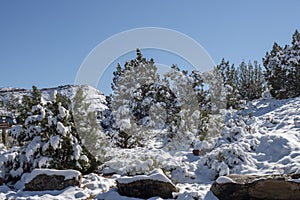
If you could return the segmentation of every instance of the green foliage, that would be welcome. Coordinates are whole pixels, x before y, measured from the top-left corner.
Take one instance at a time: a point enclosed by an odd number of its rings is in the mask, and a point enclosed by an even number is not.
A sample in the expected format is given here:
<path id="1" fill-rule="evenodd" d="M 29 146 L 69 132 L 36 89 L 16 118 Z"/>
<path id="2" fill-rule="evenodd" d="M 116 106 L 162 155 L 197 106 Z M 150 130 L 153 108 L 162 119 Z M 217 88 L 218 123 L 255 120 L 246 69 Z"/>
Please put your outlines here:
<path id="1" fill-rule="evenodd" d="M 182 71 L 175 65 L 173 65 L 171 71 L 165 74 L 165 79 L 167 79 L 170 84 L 171 91 L 176 95 L 176 101 L 179 106 L 178 112 L 174 112 L 172 118 L 171 126 L 169 126 L 170 136 L 172 139 L 173 144 L 180 143 L 183 148 L 184 144 L 191 145 L 193 141 L 199 139 L 199 138 L 203 140 L 207 137 L 207 126 L 209 119 L 209 115 L 210 111 L 208 107 L 208 92 L 204 88 L 204 81 L 201 74 L 197 71 L 193 71 L 190 75 L 187 71 Z"/>
<path id="2" fill-rule="evenodd" d="M 20 146 L 17 152 L 14 148 L 7 152 L 15 156 L 11 156 L 12 160 L 6 160 L 2 168 L 5 181 L 14 181 L 19 179 L 23 173 L 31 172 L 35 168 L 39 168 L 72 169 L 80 170 L 83 173 L 87 173 L 95 170 L 98 164 L 94 156 L 87 151 L 82 145 L 81 139 L 74 126 L 73 116 L 71 111 L 67 109 L 71 107 L 71 101 L 67 98 L 58 94 L 55 95 L 55 100 L 44 105 L 41 100 L 41 94 L 37 88 L 33 88 L 32 92 L 29 96 L 24 96 L 23 100 L 25 101 L 21 110 L 23 113 L 24 118 L 22 124 L 11 130 L 11 136 L 18 141 Z"/>
<path id="3" fill-rule="evenodd" d="M 238 81 L 239 93 L 242 99 L 245 100 L 252 100 L 260 98 L 264 90 L 264 83 L 265 81 L 263 77 L 263 73 L 261 68 L 257 61 L 254 61 L 254 67 L 250 61 L 247 66 L 245 62 L 241 63 L 238 69 Z"/>
<path id="4" fill-rule="evenodd" d="M 231 107 L 235 109 L 240 109 L 242 106 L 242 101 L 245 100 L 249 101 L 260 98 L 262 94 L 265 89 L 265 81 L 263 76 L 263 72 L 260 66 L 257 61 L 254 61 L 254 65 L 249 61 L 248 65 L 243 61 L 237 69 L 234 65 L 230 66 L 229 62 L 222 59 L 221 64 L 217 65 L 216 69 L 222 78 L 223 86 L 225 88 L 226 104 L 226 109 Z M 222 95 L 221 91 L 219 95 Z"/>
<path id="5" fill-rule="evenodd" d="M 287 45 L 283 48 L 275 42 L 271 51 L 267 52 L 263 60 L 264 67 L 266 68 L 265 77 L 269 86 L 271 87 L 270 92 L 273 97 L 281 99 L 286 98 L 294 97 L 300 95 L 300 33 L 296 30 L 292 37 L 292 45 L 290 46 Z"/>
<path id="6" fill-rule="evenodd" d="M 31 110 L 34 105 L 37 105 L 41 103 L 41 93 L 36 86 L 32 86 L 32 89 L 30 95 L 27 95 L 23 96 L 22 100 L 22 104 L 19 108 L 19 117 L 24 123 L 24 121 L 28 116 L 29 115 Z"/>
<path id="7" fill-rule="evenodd" d="M 225 157 L 223 153 L 224 152 L 219 151 L 217 156 L 217 160 L 220 162 L 225 161 Z"/>
<path id="8" fill-rule="evenodd" d="M 87 95 L 85 95 L 82 87 L 79 87 L 73 99 L 73 109 L 74 127 L 80 138 L 82 144 L 87 151 L 92 155 L 96 157 L 101 160 L 101 155 L 105 154 L 104 148 L 107 142 L 103 132 L 102 132 L 96 119 L 96 112 L 90 108 L 91 104 L 87 98 Z"/>
<path id="9" fill-rule="evenodd" d="M 129 148 L 142 145 L 144 140 L 151 136 L 146 133 L 147 131 L 140 124 L 144 117 L 146 116 L 149 109 L 140 109 L 141 103 L 145 98 L 146 90 L 154 84 L 158 82 L 159 78 L 156 67 L 153 60 L 147 60 L 142 56 L 141 51 L 137 48 L 137 55 L 136 59 L 126 62 L 123 69 L 119 63 L 116 70 L 113 74 L 114 76 L 112 86 L 113 92 L 111 96 L 111 101 L 110 108 L 112 112 L 113 120 L 113 129 L 119 134 L 114 134 L 113 141 L 115 141 L 116 145 L 125 148 Z"/>
<path id="10" fill-rule="evenodd" d="M 230 66 L 229 61 L 225 61 L 224 57 L 220 63 L 221 64 L 216 66 L 216 69 L 219 73 L 221 75 L 223 86 L 221 86 L 225 88 L 226 104 L 226 108 L 230 108 L 231 107 L 236 109 L 239 108 L 239 103 L 241 98 L 239 93 L 238 78 L 238 72 L 234 65 L 233 64 L 231 65 Z"/>
<path id="11" fill-rule="evenodd" d="M 176 65 L 173 65 L 170 72 L 160 79 L 153 59 L 148 60 L 142 56 L 141 51 L 137 49 L 137 55 L 136 59 L 126 62 L 123 69 L 119 63 L 115 71 L 112 85 L 113 92 L 110 98 L 110 106 L 112 119 L 111 122 L 113 129 L 111 134 L 116 145 L 123 148 L 131 148 L 137 146 L 143 146 L 146 140 L 151 139 L 156 136 L 154 130 L 169 130 L 168 137 L 175 142 L 180 142 L 184 138 L 188 138 L 187 144 L 191 144 L 193 139 L 199 139 L 200 135 L 204 138 L 207 131 L 206 123 L 209 118 L 209 113 L 207 103 L 207 93 L 204 89 L 204 83 L 203 78 L 200 72 L 194 71 L 190 74 L 186 71 L 180 71 Z"/>

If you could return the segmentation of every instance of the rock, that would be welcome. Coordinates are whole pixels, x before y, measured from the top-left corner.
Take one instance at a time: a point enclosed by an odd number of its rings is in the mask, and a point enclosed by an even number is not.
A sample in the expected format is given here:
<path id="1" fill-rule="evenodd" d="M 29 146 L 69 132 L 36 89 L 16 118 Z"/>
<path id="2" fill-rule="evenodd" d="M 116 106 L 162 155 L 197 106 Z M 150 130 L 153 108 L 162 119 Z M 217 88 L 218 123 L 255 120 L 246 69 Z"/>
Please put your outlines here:
<path id="1" fill-rule="evenodd" d="M 25 189 L 23 190 L 32 191 L 54 190 L 61 190 L 66 188 L 70 186 L 78 186 L 80 187 L 82 179 L 82 177 L 81 173 L 75 170 L 64 170 L 42 169 L 34 169 L 30 174 L 26 174 L 24 178 L 22 176 L 22 180 L 23 178 L 25 183 Z"/>
<path id="2" fill-rule="evenodd" d="M 211 151 L 211 148 L 208 142 L 206 141 L 201 141 L 197 143 L 194 146 L 193 154 L 197 156 L 202 156 Z"/>
<path id="3" fill-rule="evenodd" d="M 202 156 L 211 151 L 210 149 L 205 149 L 201 150 L 195 149 L 191 152 L 195 155 L 198 156 Z"/>
<path id="4" fill-rule="evenodd" d="M 264 175 L 260 176 L 252 175 L 233 175 L 235 174 L 226 176 L 227 179 L 224 179 L 224 177 L 219 177 L 213 184 L 210 190 L 221 200 L 242 199 L 257 199 L 274 200 L 278 199 L 283 200 L 292 200 L 299 199 L 300 195 L 300 178 L 299 174 L 287 175 L 283 174 L 275 175 Z M 221 180 L 230 180 L 232 181 L 223 181 Z"/>
<path id="5" fill-rule="evenodd" d="M 157 169 L 159 170 L 154 170 L 151 174 L 147 175 L 141 175 L 130 177 L 122 177 L 116 180 L 119 194 L 125 196 L 146 199 L 157 196 L 163 198 L 173 198 L 172 192 L 178 192 L 178 190 L 169 178 L 168 179 L 162 171 L 163 170 Z"/>

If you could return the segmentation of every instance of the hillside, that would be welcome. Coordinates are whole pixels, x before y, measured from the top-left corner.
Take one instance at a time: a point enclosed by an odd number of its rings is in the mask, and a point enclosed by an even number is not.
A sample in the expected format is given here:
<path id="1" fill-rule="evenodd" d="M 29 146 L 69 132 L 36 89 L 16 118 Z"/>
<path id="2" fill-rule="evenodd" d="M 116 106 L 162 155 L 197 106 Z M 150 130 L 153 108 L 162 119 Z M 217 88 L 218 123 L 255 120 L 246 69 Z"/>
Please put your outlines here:
<path id="1" fill-rule="evenodd" d="M 106 109 L 106 102 L 105 97 L 101 92 L 94 88 L 90 86 L 86 85 L 81 86 L 75 85 L 66 85 L 57 87 L 50 88 L 46 88 L 40 89 L 40 90 L 42 94 L 43 101 L 48 101 L 53 100 L 53 96 L 54 92 L 56 92 L 69 98 L 69 99 L 73 99 L 79 87 L 83 87 L 84 95 L 86 95 L 85 99 L 91 103 L 91 108 L 95 111 L 101 111 L 105 109 Z M 22 102 L 21 101 L 21 100 L 24 95 L 29 95 L 31 90 L 18 88 L 0 88 L 0 97 L 1 101 L 5 104 L 9 102 L 17 104 Z M 4 110 L 0 110 L 0 114 L 5 114 Z"/>
<path id="2" fill-rule="evenodd" d="M 204 199 L 209 200 L 217 198 L 208 190 L 216 177 L 233 173 L 244 174 L 258 174 L 289 173 L 298 172 L 300 165 L 300 97 L 283 100 L 276 100 L 272 98 L 261 99 L 249 102 L 244 110 L 228 110 L 224 111 L 225 126 L 220 135 L 212 139 L 209 143 L 203 142 L 197 145 L 200 150 L 210 150 L 202 156 L 196 156 L 192 154 L 192 148 L 183 150 L 170 150 L 162 145 L 159 141 L 149 140 L 147 146 L 130 149 L 111 148 L 107 153 L 105 162 L 101 167 L 99 174 L 88 174 L 83 177 L 82 187 L 70 187 L 61 191 L 30 192 L 11 188 L 5 185 L 0 186 L 0 199 L 17 199 L 86 199 L 93 197 L 100 199 L 117 199 L 124 200 L 135 199 L 121 196 L 117 193 L 115 179 L 127 175 L 146 174 L 156 168 L 163 168 L 179 189 L 179 193 L 175 194 L 177 199 Z M 95 105 L 95 109 L 105 109 L 105 97 L 95 89 L 85 85 L 85 91 Z M 49 100 L 54 90 L 73 98 L 78 86 L 65 86 L 60 88 L 42 89 L 44 101 Z M 29 91 L 18 91 L 11 89 L 2 89 L 0 93 L 2 100 L 12 97 L 17 98 Z M 5 154 L 6 150 L 2 145 L 0 154 Z M 115 174 L 111 176 L 102 176 L 105 174 Z"/>

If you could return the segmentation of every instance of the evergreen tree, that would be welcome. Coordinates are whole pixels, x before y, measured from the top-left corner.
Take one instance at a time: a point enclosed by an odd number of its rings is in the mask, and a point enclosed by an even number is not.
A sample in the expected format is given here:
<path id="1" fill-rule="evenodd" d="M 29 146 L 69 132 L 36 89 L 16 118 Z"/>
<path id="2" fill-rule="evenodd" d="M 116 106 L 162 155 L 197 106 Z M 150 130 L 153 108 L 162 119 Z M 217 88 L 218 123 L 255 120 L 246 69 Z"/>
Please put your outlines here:
<path id="1" fill-rule="evenodd" d="M 95 169 L 94 161 L 95 161 L 94 157 L 81 145 L 81 141 L 78 134 L 75 129 L 72 112 L 67 108 L 70 108 L 70 103 L 69 99 L 55 93 L 55 100 L 44 104 L 41 98 L 41 94 L 37 88 L 34 88 L 29 96 L 24 96 L 23 101 L 23 106 L 20 111 L 22 112 L 24 118 L 22 125 L 14 126 L 9 134 L 19 142 L 20 148 L 13 148 L 7 152 L 7 158 L 3 164 L 2 169 L 3 178 L 7 181 L 15 181 L 19 179 L 23 173 L 29 172 L 36 168 L 74 169 L 80 170 L 84 173 L 90 172 Z"/>
<path id="2" fill-rule="evenodd" d="M 199 72 L 195 71 L 189 75 L 187 71 L 182 71 L 175 65 L 173 65 L 171 71 L 166 74 L 165 76 L 170 82 L 171 89 L 177 98 L 177 103 L 180 107 L 180 111 L 174 114 L 170 128 L 170 135 L 173 146 L 177 148 L 179 143 L 182 148 L 192 145 L 195 140 L 204 139 L 207 133 L 207 123 L 209 118 L 206 105 L 205 97 L 207 94 L 203 88 L 203 80 Z"/>
<path id="3" fill-rule="evenodd" d="M 287 45 L 283 48 L 276 43 L 274 43 L 273 47 L 270 53 L 267 52 L 263 60 L 264 67 L 266 68 L 265 77 L 268 83 L 271 87 L 270 91 L 271 95 L 277 98 L 286 98 L 298 96 L 300 95 L 300 33 L 296 30 L 292 37 L 292 46 Z"/>
<path id="4" fill-rule="evenodd" d="M 120 65 L 117 66 L 117 70 L 114 72 L 114 76 L 112 86 L 113 92 L 111 96 L 111 101 L 110 108 L 112 112 L 113 120 L 113 127 L 117 132 L 118 134 L 112 136 L 117 145 L 126 148 L 143 145 L 145 139 L 150 137 L 139 123 L 145 115 L 143 110 L 138 108 L 137 103 L 142 101 L 145 97 L 141 95 L 145 94 L 142 90 L 147 88 L 159 81 L 159 77 L 157 73 L 157 69 L 154 63 L 153 59 L 147 60 L 142 56 L 141 51 L 137 48 L 137 58 L 125 63 L 123 70 Z"/>
<path id="5" fill-rule="evenodd" d="M 105 154 L 105 148 L 107 144 L 107 140 L 105 135 L 100 128 L 97 122 L 96 118 L 96 114 L 94 110 L 90 108 L 92 104 L 88 102 L 87 95 L 85 95 L 82 87 L 79 87 L 73 99 L 73 112 L 74 124 L 77 132 L 81 140 L 83 146 L 93 155 L 101 160 L 102 160 L 101 156 Z"/>
<path id="6" fill-rule="evenodd" d="M 36 86 L 32 86 L 32 89 L 30 95 L 27 95 L 23 96 L 22 101 L 22 105 L 20 106 L 19 115 L 20 119 L 24 121 L 28 116 L 28 113 L 30 113 L 30 111 L 33 105 L 37 105 L 41 103 L 41 93 Z"/>
<path id="7" fill-rule="evenodd" d="M 181 71 L 178 67 L 174 65 L 169 73 L 168 73 L 160 80 L 153 60 L 147 60 L 142 56 L 141 52 L 137 49 L 137 58 L 125 63 L 124 68 L 118 65 L 114 75 L 112 86 L 113 92 L 110 98 L 111 119 L 109 123 L 104 123 L 105 127 L 109 126 L 106 124 L 112 124 L 113 128 L 110 132 L 116 145 L 125 148 L 130 148 L 144 145 L 146 140 L 156 137 L 159 130 L 168 130 L 169 134 L 166 135 L 172 143 L 168 144 L 175 147 L 179 142 L 183 148 L 192 144 L 194 140 L 205 139 L 207 131 L 207 123 L 209 119 L 208 96 L 208 92 L 204 90 L 204 81 L 201 73 L 197 71 L 193 71 L 190 75 L 187 71 Z"/>
<path id="8" fill-rule="evenodd" d="M 229 108 L 231 107 L 237 109 L 240 107 L 240 100 L 241 98 L 239 94 L 238 78 L 238 74 L 237 70 L 233 64 L 231 65 L 230 66 L 229 61 L 225 61 L 224 57 L 220 63 L 221 64 L 216 66 L 216 70 L 220 75 L 222 80 L 223 86 L 220 87 L 219 89 L 224 91 L 221 93 L 225 93 L 226 99 L 226 107 Z M 215 74 L 214 77 L 215 77 L 219 76 Z M 223 95 L 225 94 L 221 94 L 219 95 Z M 225 89 L 220 88 L 222 87 Z"/>
<path id="9" fill-rule="evenodd" d="M 248 65 L 243 61 L 236 69 L 234 65 L 230 66 L 228 60 L 227 62 L 222 58 L 221 64 L 216 67 L 216 69 L 222 78 L 223 86 L 226 94 L 226 107 L 229 108 L 231 107 L 235 109 L 242 109 L 242 102 L 246 100 L 251 100 L 260 98 L 264 90 L 265 85 L 265 81 L 263 76 L 263 72 L 260 66 L 257 61 L 254 61 L 254 65 L 249 61 Z"/>

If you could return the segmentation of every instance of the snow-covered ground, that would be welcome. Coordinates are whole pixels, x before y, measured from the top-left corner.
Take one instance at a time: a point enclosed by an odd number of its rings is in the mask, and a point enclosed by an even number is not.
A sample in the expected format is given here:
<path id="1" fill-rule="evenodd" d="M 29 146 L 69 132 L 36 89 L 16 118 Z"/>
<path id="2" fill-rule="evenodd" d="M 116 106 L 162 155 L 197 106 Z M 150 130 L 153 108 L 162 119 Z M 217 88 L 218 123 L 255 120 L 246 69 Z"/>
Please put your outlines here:
<path id="1" fill-rule="evenodd" d="M 217 198 L 209 191 L 211 185 L 216 177 L 232 173 L 255 174 L 286 173 L 291 173 L 298 172 L 300 165 L 300 97 L 283 100 L 267 99 L 257 100 L 249 103 L 244 111 L 237 111 L 227 110 L 225 117 L 225 126 L 220 136 L 213 141 L 211 151 L 202 156 L 196 156 L 192 154 L 192 149 L 176 151 L 169 151 L 163 148 L 160 148 L 161 144 L 156 144 L 148 145 L 148 148 L 124 149 L 113 149 L 109 152 L 111 159 L 104 164 L 102 172 L 106 174 L 117 173 L 111 176 L 105 176 L 102 174 L 89 174 L 84 176 L 81 187 L 70 187 L 60 191 L 53 191 L 31 192 L 13 189 L 10 188 L 5 185 L 0 186 L 0 199 L 89 199 L 122 200 L 132 200 L 136 199 L 121 196 L 117 193 L 115 179 L 129 175 L 148 173 L 156 168 L 160 168 L 169 173 L 166 174 L 179 189 L 179 193 L 175 195 L 178 200 L 201 199 L 212 200 Z M 230 181 L 223 177 L 218 181 Z M 4 153 L 5 151 L 2 146 L 0 153 Z M 150 200 L 161 199 L 157 197 Z"/>

